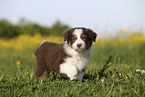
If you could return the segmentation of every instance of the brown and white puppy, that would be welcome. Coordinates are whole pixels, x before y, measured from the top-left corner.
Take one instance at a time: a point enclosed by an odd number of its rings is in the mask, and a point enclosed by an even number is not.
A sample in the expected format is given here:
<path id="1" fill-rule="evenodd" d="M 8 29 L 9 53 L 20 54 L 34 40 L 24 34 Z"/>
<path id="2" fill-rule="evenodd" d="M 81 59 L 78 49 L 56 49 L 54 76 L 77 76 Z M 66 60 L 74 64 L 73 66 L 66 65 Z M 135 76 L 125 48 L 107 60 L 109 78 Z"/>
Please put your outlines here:
<path id="1" fill-rule="evenodd" d="M 37 60 L 37 64 L 36 77 L 42 78 L 40 77 L 46 77 L 48 72 L 53 71 L 59 73 L 66 74 L 71 80 L 76 79 L 77 79 L 80 81 L 82 81 L 84 73 L 85 70 L 89 61 L 89 58 L 93 48 L 92 45 L 93 42 L 95 42 L 97 34 L 94 32 L 92 30 L 81 27 L 76 27 L 78 28 L 72 28 L 63 33 L 65 43 L 60 44 L 48 42 L 42 42 L 38 49 L 37 49 L 35 53 Z"/>

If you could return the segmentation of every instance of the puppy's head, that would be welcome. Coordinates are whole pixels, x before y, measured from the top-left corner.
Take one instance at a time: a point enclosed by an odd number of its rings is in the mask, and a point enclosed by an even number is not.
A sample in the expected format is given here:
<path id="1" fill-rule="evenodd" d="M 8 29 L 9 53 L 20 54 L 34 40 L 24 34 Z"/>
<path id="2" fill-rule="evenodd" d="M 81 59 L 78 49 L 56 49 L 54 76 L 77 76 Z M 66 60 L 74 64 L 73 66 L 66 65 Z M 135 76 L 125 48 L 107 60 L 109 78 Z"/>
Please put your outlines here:
<path id="1" fill-rule="evenodd" d="M 64 41 L 66 41 L 69 46 L 73 49 L 79 52 L 89 49 L 92 45 L 93 42 L 95 42 L 97 35 L 97 34 L 90 29 L 82 28 L 83 27 L 80 27 L 76 28 L 71 28 L 66 31 L 63 33 Z"/>

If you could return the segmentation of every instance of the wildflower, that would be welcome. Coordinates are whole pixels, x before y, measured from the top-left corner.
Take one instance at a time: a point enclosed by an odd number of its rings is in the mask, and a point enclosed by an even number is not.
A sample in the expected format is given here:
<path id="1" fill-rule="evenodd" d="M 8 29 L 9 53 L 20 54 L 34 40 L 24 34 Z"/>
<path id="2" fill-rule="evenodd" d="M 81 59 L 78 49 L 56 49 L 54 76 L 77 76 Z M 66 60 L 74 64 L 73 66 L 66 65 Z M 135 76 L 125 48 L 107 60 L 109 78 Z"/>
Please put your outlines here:
<path id="1" fill-rule="evenodd" d="M 119 73 L 119 76 L 121 76 L 121 73 Z"/>
<path id="2" fill-rule="evenodd" d="M 100 80 L 104 82 L 104 79 L 102 79 Z"/>
<path id="3" fill-rule="evenodd" d="M 143 70 L 142 69 L 141 74 L 144 74 L 145 72 L 145 70 Z"/>
<path id="4" fill-rule="evenodd" d="M 137 69 L 136 72 L 139 73 L 142 71 L 139 69 Z"/>
<path id="5" fill-rule="evenodd" d="M 130 66 L 129 65 L 126 66 L 129 70 Z"/>
<path id="6" fill-rule="evenodd" d="M 101 82 L 104 83 L 104 79 L 101 79 Z"/>
<path id="7" fill-rule="evenodd" d="M 26 74 L 29 74 L 29 72 L 26 72 Z"/>
<path id="8" fill-rule="evenodd" d="M 17 60 L 16 65 L 20 65 L 21 63 L 22 62 L 18 61 Z"/>

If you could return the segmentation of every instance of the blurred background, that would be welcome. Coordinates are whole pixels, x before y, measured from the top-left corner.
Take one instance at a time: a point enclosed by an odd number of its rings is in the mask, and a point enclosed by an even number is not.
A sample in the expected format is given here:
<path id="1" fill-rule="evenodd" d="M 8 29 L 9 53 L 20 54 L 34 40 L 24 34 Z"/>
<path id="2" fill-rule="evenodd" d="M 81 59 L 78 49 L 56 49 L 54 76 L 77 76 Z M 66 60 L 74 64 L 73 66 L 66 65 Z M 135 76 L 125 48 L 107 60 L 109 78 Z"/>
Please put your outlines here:
<path id="1" fill-rule="evenodd" d="M 122 35 L 122 31 L 123 32 L 123 36 L 127 33 L 134 33 L 138 32 L 143 33 L 145 29 L 145 1 L 143 0 L 70 0 L 72 1 L 66 0 L 0 0 L 0 37 L 5 38 L 11 38 L 19 36 L 21 34 L 28 34 L 33 35 L 37 33 L 39 33 L 42 35 L 53 35 L 58 36 L 62 35 L 63 31 L 70 27 L 74 27 L 78 26 L 90 28 L 91 29 L 98 33 L 98 37 L 110 37 L 118 35 Z"/>
<path id="2" fill-rule="evenodd" d="M 2 71 L 7 75 L 12 75 L 18 73 L 16 72 L 27 74 L 34 74 L 36 67 L 36 59 L 34 54 L 36 50 L 39 46 L 41 42 L 45 40 L 51 42 L 61 43 L 65 41 L 63 40 L 62 34 L 65 30 L 71 27 L 83 27 L 90 28 L 98 34 L 97 41 L 93 45 L 93 49 L 86 73 L 88 73 L 91 71 L 99 71 L 106 62 L 109 56 L 113 56 L 113 65 L 108 69 L 113 70 L 114 67 L 119 72 L 129 73 L 133 75 L 136 69 L 145 69 L 145 22 L 145 0 L 0 0 L 0 71 Z"/>

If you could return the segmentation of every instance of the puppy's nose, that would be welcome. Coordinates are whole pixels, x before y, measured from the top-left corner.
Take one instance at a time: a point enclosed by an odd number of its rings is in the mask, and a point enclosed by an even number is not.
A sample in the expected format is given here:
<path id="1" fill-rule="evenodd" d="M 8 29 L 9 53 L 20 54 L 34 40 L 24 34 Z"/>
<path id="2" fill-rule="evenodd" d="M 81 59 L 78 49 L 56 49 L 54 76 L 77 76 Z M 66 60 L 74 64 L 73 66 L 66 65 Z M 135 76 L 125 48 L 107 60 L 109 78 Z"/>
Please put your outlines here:
<path id="1" fill-rule="evenodd" d="M 78 46 L 79 48 L 83 45 L 81 44 L 77 44 L 77 48 Z"/>

